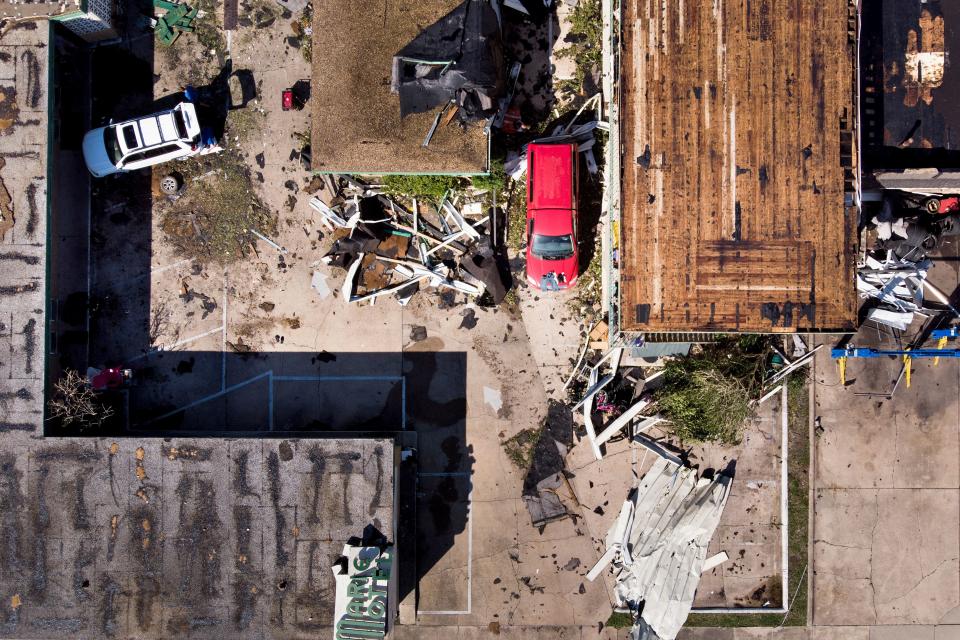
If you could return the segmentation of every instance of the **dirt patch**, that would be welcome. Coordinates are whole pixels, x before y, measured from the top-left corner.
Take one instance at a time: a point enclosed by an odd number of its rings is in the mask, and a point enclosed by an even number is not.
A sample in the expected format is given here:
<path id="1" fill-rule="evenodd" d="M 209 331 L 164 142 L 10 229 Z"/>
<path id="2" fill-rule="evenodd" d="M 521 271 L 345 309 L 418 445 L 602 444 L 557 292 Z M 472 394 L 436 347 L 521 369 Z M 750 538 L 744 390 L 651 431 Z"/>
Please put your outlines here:
<path id="1" fill-rule="evenodd" d="M 266 207 L 252 188 L 250 172 L 239 155 L 231 151 L 225 151 L 215 155 L 187 160 L 181 165 L 186 187 L 183 197 L 160 204 L 161 226 L 179 255 L 205 263 L 228 264 L 256 252 L 254 231 L 267 235 L 276 234 L 277 214 Z"/>

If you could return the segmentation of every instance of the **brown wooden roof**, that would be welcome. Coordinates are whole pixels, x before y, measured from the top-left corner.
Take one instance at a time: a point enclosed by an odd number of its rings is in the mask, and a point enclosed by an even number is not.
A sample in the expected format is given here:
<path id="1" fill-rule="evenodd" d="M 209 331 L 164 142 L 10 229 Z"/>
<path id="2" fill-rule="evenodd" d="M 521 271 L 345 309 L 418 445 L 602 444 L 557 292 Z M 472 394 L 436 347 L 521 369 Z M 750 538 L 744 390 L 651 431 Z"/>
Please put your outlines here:
<path id="1" fill-rule="evenodd" d="M 845 205 L 845 190 L 852 190 L 854 107 L 853 43 L 847 28 L 852 9 L 846 0 L 680 0 L 628 0 L 624 3 L 620 101 L 623 162 L 621 248 L 621 329 L 632 331 L 848 331 L 856 326 L 857 302 L 854 280 L 856 245 L 856 209 Z"/>

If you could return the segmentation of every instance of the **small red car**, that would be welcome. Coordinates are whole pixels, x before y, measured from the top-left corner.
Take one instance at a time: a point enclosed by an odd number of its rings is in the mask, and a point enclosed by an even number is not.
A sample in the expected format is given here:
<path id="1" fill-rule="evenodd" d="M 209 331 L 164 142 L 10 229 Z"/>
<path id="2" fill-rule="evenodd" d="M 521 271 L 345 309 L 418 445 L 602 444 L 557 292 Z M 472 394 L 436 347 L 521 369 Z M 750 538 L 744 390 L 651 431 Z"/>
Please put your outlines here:
<path id="1" fill-rule="evenodd" d="M 555 144 L 542 144 L 530 143 L 527 150 L 527 238 L 526 265 L 528 282 L 541 290 L 553 290 L 571 288 L 578 278 L 577 203 L 578 189 L 578 149 L 575 143 Z"/>

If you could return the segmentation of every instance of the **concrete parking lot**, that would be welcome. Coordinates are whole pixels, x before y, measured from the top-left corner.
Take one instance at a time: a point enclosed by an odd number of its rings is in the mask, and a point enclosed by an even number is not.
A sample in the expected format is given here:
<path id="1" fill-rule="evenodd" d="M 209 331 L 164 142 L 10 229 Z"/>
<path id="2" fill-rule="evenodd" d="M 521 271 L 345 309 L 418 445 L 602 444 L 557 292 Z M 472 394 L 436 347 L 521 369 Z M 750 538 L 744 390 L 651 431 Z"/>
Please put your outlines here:
<path id="1" fill-rule="evenodd" d="M 929 360 L 914 360 L 911 389 L 901 382 L 892 398 L 885 397 L 902 371 L 900 359 L 850 360 L 847 368 L 848 386 L 840 386 L 837 366 L 825 353 L 817 360 L 816 411 L 819 421 L 816 439 L 815 512 L 813 546 L 813 623 L 817 625 L 878 625 L 871 630 L 871 638 L 955 638 L 960 634 L 960 616 L 960 469 L 960 362 L 943 358 L 937 367 Z M 958 299 L 957 245 L 947 245 L 931 273 L 931 282 Z M 853 340 L 860 346 L 891 346 L 871 328 L 865 326 Z"/>

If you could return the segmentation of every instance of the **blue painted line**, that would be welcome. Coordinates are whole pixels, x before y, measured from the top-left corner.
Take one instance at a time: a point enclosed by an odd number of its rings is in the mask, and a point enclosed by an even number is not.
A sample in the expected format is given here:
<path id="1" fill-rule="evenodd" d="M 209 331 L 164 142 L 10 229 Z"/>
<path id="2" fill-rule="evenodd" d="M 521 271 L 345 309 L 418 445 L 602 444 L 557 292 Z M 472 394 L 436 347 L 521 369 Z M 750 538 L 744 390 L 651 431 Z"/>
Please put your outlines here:
<path id="1" fill-rule="evenodd" d="M 249 385 L 263 378 L 272 376 L 272 371 L 267 371 L 252 378 L 200 399 L 148 421 L 142 424 L 148 425 L 181 412 L 188 410 L 194 407 L 232 392 L 238 389 Z"/>

